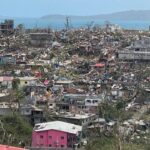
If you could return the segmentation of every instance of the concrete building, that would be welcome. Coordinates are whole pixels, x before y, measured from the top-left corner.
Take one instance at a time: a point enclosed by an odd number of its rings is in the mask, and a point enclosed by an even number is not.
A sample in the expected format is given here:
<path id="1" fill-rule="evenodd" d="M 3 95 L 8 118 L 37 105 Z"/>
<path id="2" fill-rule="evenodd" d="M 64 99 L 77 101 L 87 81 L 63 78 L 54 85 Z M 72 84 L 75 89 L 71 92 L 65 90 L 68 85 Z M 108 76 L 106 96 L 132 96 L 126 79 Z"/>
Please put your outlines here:
<path id="1" fill-rule="evenodd" d="M 35 47 L 46 47 L 50 44 L 51 36 L 50 34 L 46 33 L 30 33 L 30 44 Z"/>
<path id="2" fill-rule="evenodd" d="M 55 121 L 51 122 L 44 123 L 38 124 L 36 124 L 33 130 L 32 137 L 32 147 L 37 148 L 43 148 L 41 147 L 48 148 L 57 148 L 55 149 L 64 148 L 72 148 L 76 145 L 74 144 L 80 143 L 80 141 L 82 134 L 82 126 L 80 126 L 64 122 L 58 121 Z"/>
<path id="3" fill-rule="evenodd" d="M 140 38 L 134 42 L 133 43 L 131 46 L 131 48 L 135 51 L 150 51 L 150 37 L 142 37 Z"/>
<path id="4" fill-rule="evenodd" d="M 7 89 L 11 89 L 12 87 L 12 85 L 13 77 L 5 76 L 0 76 L 0 85 L 1 87 L 5 87 Z"/>
<path id="5" fill-rule="evenodd" d="M 1 55 L 0 58 L 0 65 L 7 65 L 12 64 L 16 64 L 16 60 L 15 56 L 14 56 L 11 54 L 7 54 L 5 55 Z"/>
<path id="6" fill-rule="evenodd" d="M 20 111 L 21 115 L 27 118 L 32 125 L 34 125 L 38 123 L 44 122 L 45 121 L 44 118 L 43 114 L 43 110 L 42 110 L 30 105 L 25 105 L 21 107 Z"/>
<path id="7" fill-rule="evenodd" d="M 25 76 L 27 77 L 18 77 L 18 78 L 20 81 L 19 87 L 22 87 L 31 85 L 35 85 L 37 82 L 37 78 L 33 77 Z"/>
<path id="8" fill-rule="evenodd" d="M 141 60 L 145 61 L 143 60 L 147 61 L 145 60 L 150 60 L 150 51 L 140 51 L 136 52 L 138 51 L 135 51 L 131 50 L 133 51 L 127 50 L 123 50 L 125 51 L 119 51 L 118 54 L 118 58 L 121 60 Z"/>
<path id="9" fill-rule="evenodd" d="M 0 116 L 5 116 L 13 114 L 13 110 L 19 109 L 18 108 L 18 104 L 14 102 L 11 103 L 7 102 L 0 102 Z"/>
<path id="10" fill-rule="evenodd" d="M 70 113 L 66 114 L 62 115 L 64 114 L 58 114 L 60 115 L 56 118 L 59 120 L 66 122 L 72 123 L 78 125 L 82 125 L 80 126 L 86 127 L 96 119 L 98 117 L 94 114 L 73 114 Z"/>
<path id="11" fill-rule="evenodd" d="M 14 29 L 14 20 L 5 20 L 4 22 L 0 24 L 0 33 L 5 34 L 9 34 L 13 33 Z"/>
<path id="12" fill-rule="evenodd" d="M 131 46 L 126 48 L 126 49 L 123 50 L 118 52 L 118 54 L 117 54 L 119 59 L 122 60 L 137 60 L 146 61 L 150 60 L 150 38 L 148 37 L 142 37 L 142 38 L 134 42 Z"/>

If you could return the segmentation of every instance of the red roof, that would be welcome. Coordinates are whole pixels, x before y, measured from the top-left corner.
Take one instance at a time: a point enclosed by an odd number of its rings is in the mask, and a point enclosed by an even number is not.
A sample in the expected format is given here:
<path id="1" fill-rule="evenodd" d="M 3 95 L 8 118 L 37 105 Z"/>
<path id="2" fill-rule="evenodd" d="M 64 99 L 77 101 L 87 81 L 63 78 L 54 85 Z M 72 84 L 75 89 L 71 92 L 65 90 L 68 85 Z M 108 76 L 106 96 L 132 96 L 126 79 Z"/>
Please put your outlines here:
<path id="1" fill-rule="evenodd" d="M 0 145 L 0 150 L 26 150 L 28 149 L 14 147 L 12 146 L 4 145 Z"/>
<path id="2" fill-rule="evenodd" d="M 106 64 L 99 63 L 97 64 L 95 64 L 94 67 L 104 67 L 105 65 Z"/>

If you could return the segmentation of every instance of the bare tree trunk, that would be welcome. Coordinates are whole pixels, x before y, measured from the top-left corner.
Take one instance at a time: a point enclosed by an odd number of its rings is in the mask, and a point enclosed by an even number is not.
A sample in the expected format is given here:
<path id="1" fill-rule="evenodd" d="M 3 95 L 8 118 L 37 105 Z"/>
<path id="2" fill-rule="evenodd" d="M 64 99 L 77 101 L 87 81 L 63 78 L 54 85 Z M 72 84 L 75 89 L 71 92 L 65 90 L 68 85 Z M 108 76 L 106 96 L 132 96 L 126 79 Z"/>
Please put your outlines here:
<path id="1" fill-rule="evenodd" d="M 3 143 L 5 139 L 6 135 L 6 129 L 5 131 L 4 126 L 1 120 L 0 121 L 0 128 L 2 129 L 3 133 L 1 140 L 1 143 Z"/>

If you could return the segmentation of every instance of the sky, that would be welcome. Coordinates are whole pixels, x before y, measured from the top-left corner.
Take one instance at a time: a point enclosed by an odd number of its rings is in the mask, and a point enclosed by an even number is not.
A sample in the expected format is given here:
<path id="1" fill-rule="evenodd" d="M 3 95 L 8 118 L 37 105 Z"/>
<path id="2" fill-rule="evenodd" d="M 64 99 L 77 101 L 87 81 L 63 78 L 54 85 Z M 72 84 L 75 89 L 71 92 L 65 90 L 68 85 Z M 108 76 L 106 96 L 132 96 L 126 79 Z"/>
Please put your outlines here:
<path id="1" fill-rule="evenodd" d="M 0 0 L 0 16 L 19 17 L 31 17 L 29 18 L 36 17 L 41 17 L 47 15 L 53 14 L 72 15 L 78 15 L 82 16 L 91 15 L 106 14 L 114 12 L 129 10 L 150 10 L 150 0 Z"/>

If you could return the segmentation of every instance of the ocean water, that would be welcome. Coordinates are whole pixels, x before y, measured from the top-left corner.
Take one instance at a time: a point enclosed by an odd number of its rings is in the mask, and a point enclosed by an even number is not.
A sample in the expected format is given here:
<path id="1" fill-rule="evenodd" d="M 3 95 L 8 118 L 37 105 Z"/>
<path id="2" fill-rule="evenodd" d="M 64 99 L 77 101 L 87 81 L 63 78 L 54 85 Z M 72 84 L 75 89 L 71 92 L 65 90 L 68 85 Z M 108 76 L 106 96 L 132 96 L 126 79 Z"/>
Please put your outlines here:
<path id="1" fill-rule="evenodd" d="M 16 19 L 15 20 L 15 26 L 20 25 L 18 24 L 22 24 L 24 25 L 26 29 L 41 28 L 50 28 L 58 30 L 65 28 L 65 19 L 35 19 L 29 18 L 31 19 L 24 19 L 18 18 Z M 150 25 L 150 21 L 136 21 L 138 20 L 132 21 L 125 21 L 113 20 L 108 21 L 113 24 L 116 24 L 126 29 L 135 29 L 148 30 Z M 102 26 L 104 25 L 106 21 L 104 20 L 97 20 L 99 19 L 94 20 L 90 20 L 84 19 L 85 20 L 77 19 L 73 19 L 75 20 L 71 20 L 70 25 L 73 28 L 87 27 L 87 24 L 89 24 L 93 21 L 95 26 L 96 25 Z M 0 19 L 0 22 L 4 21 L 4 19 Z"/>

